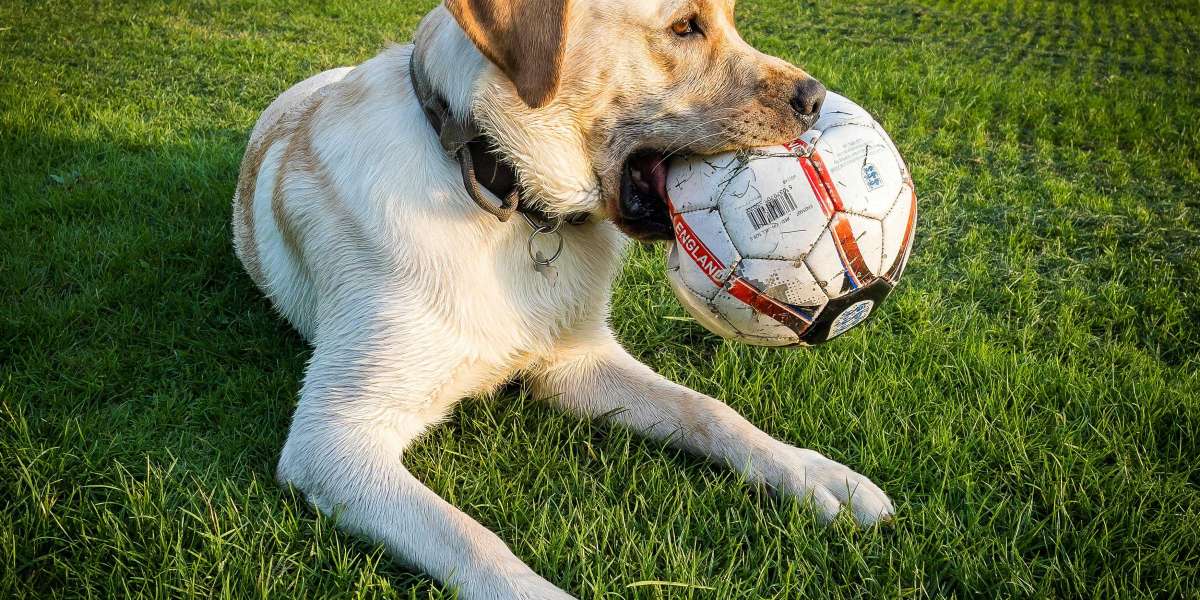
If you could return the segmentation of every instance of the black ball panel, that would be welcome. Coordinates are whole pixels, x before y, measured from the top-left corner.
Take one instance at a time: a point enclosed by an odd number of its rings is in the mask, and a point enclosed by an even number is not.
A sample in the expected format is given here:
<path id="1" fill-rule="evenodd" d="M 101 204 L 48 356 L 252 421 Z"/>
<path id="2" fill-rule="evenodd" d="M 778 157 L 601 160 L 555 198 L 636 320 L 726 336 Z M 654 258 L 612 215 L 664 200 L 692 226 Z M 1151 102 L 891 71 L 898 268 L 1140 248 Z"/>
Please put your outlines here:
<path id="1" fill-rule="evenodd" d="M 894 286 L 886 280 L 879 278 L 859 289 L 832 300 L 827 304 L 812 324 L 800 334 L 801 343 L 808 345 L 818 345 L 836 337 L 865 322 L 878 311 L 880 304 L 890 293 Z"/>

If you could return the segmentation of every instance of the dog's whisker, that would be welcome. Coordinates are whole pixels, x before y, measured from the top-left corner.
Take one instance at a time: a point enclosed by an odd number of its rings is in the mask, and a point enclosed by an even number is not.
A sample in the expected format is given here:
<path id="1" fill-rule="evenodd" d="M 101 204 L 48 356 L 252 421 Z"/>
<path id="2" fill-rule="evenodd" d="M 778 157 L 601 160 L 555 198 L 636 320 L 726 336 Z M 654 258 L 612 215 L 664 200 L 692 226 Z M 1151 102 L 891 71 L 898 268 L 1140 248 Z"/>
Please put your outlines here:
<path id="1" fill-rule="evenodd" d="M 725 132 L 717 131 L 719 132 L 714 132 L 696 139 L 690 141 L 689 144 L 695 144 L 723 134 Z M 665 161 L 676 155 L 686 147 L 682 145 L 665 153 L 661 160 Z"/>
<path id="2" fill-rule="evenodd" d="M 663 162 L 675 155 L 687 147 L 723 134 L 723 131 L 716 131 L 700 137 L 688 140 L 681 139 L 697 129 L 721 123 L 729 120 L 733 117 L 721 117 L 697 124 L 677 134 L 662 148 L 660 162 Z"/>
<path id="3" fill-rule="evenodd" d="M 673 150 L 677 150 L 676 144 L 682 142 L 682 138 L 690 133 L 699 129 L 731 120 L 734 115 L 730 115 L 711 119 L 700 123 L 695 124 L 678 133 L 668 142 L 664 148 L 664 152 L 669 152 Z M 724 109 L 724 112 L 735 113 L 737 109 Z M 686 142 L 682 145 L 685 145 L 692 142 Z"/>

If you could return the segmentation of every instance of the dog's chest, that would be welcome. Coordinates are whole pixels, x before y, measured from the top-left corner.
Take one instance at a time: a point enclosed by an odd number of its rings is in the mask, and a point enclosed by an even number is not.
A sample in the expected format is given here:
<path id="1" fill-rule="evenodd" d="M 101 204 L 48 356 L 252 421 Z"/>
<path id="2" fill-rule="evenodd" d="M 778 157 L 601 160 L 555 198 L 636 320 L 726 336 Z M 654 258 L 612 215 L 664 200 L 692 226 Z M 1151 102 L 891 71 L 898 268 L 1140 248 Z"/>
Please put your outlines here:
<path id="1" fill-rule="evenodd" d="M 543 259 L 551 256 L 557 245 L 557 240 L 536 240 L 530 252 L 528 232 L 523 231 L 490 247 L 479 247 L 470 264 L 459 263 L 445 273 L 453 277 L 452 290 L 440 292 L 440 311 L 459 339 L 471 345 L 472 353 L 494 356 L 530 357 L 554 352 L 561 340 L 577 329 L 602 326 L 607 316 L 612 283 L 621 266 L 625 239 L 607 223 L 563 232 L 563 251 L 548 265 L 539 265 L 535 259 L 540 248 Z"/>
<path id="2" fill-rule="evenodd" d="M 606 230 L 611 227 L 606 224 L 585 229 L 564 231 L 563 251 L 549 264 L 542 263 L 557 250 L 557 240 L 537 240 L 525 249 L 522 256 L 513 262 L 502 276 L 513 282 L 508 292 L 516 292 L 510 298 L 516 311 L 521 315 L 524 323 L 551 333 L 570 328 L 580 320 L 589 321 L 606 316 L 612 282 L 619 270 L 623 257 L 624 239 Z"/>

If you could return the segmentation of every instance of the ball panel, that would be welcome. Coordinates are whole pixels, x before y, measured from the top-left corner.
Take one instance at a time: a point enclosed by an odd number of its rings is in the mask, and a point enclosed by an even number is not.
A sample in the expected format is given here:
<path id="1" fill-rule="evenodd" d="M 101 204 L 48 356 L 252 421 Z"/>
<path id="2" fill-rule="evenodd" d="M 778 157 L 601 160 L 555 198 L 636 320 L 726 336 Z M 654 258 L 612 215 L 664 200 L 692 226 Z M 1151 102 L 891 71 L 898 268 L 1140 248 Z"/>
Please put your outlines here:
<path id="1" fill-rule="evenodd" d="M 732 265 L 740 258 L 727 234 L 718 212 L 714 210 L 699 210 L 686 213 L 672 215 L 676 238 L 672 250 L 678 270 L 674 272 L 693 290 L 708 291 L 702 295 L 707 299 L 711 298 L 729 277 Z"/>
<path id="2" fill-rule="evenodd" d="M 739 333 L 738 339 L 754 345 L 779 346 L 794 345 L 799 343 L 799 337 L 791 328 L 754 308 L 743 299 L 732 295 L 738 291 L 732 288 L 741 280 L 731 281 L 731 286 L 721 290 L 711 301 L 712 305 Z"/>
<path id="3" fill-rule="evenodd" d="M 855 238 L 857 247 L 871 273 L 877 276 L 883 274 L 883 227 L 881 221 L 871 218 L 853 214 L 847 214 L 842 217 L 847 220 Z"/>
<path id="4" fill-rule="evenodd" d="M 877 279 L 871 283 L 841 297 L 830 301 L 811 326 L 801 337 L 801 342 L 810 345 L 819 344 L 839 336 L 860 325 L 876 313 L 883 300 L 890 292 L 892 288 L 891 284 L 883 279 Z"/>
<path id="5" fill-rule="evenodd" d="M 715 208 L 722 193 L 722 181 L 739 162 L 735 152 L 711 156 L 697 156 L 673 161 L 668 169 L 666 189 L 670 206 L 676 213 Z"/>
<path id="6" fill-rule="evenodd" d="M 916 206 L 916 196 L 911 186 L 906 184 L 900 196 L 882 221 L 883 238 L 882 243 L 882 265 L 881 272 L 894 281 L 898 281 L 911 248 L 915 224 Z"/>
<path id="7" fill-rule="evenodd" d="M 852 123 L 867 124 L 874 122 L 874 118 L 862 107 L 842 95 L 832 92 L 827 92 L 825 100 L 822 104 L 820 116 L 810 131 L 822 132 L 833 127 Z"/>
<path id="8" fill-rule="evenodd" d="M 682 268 L 680 262 L 680 251 L 678 243 L 672 245 L 668 253 L 667 261 L 668 265 L 667 274 L 672 283 L 678 285 L 677 289 L 681 290 L 685 289 L 702 300 L 707 301 L 722 287 L 706 278 L 694 277 L 687 279 L 681 274 Z M 691 285 L 688 281 L 699 282 L 699 286 Z"/>
<path id="9" fill-rule="evenodd" d="M 825 171 L 824 179 L 833 187 L 837 209 L 879 218 L 889 210 L 905 181 L 905 171 L 889 146 L 872 122 L 864 125 L 856 124 L 841 125 L 824 131 L 817 143 L 810 158 L 816 165 L 819 171 Z"/>
<path id="10" fill-rule="evenodd" d="M 817 195 L 798 164 L 800 158 L 783 147 L 768 148 L 768 153 L 750 158 L 738 187 L 731 186 L 721 199 L 718 207 L 723 221 L 741 256 L 746 257 L 792 259 L 802 256 L 820 233 L 827 219 L 823 212 Z"/>
<path id="11" fill-rule="evenodd" d="M 873 125 L 878 131 L 883 140 L 899 165 L 905 182 L 912 187 L 912 181 L 911 174 L 903 157 L 896 145 L 894 141 L 880 123 L 876 121 Z"/>
<path id="12" fill-rule="evenodd" d="M 804 260 L 811 273 L 830 299 L 838 298 L 853 288 L 848 283 L 847 269 L 837 248 L 832 232 L 828 228 L 821 234 Z"/>
<path id="13" fill-rule="evenodd" d="M 787 261 L 767 259 L 743 259 L 738 266 L 737 272 L 740 277 L 768 296 L 787 304 L 808 309 L 814 314 L 828 301 L 828 297 L 811 273 L 803 261 Z"/>

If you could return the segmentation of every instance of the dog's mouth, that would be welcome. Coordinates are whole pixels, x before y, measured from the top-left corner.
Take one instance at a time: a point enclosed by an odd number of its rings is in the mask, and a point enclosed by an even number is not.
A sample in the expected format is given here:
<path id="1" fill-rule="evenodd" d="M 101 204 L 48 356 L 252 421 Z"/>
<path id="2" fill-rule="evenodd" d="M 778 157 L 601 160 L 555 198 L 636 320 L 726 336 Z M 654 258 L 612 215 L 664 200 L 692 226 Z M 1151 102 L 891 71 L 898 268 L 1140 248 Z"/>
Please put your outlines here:
<path id="1" fill-rule="evenodd" d="M 663 153 L 652 150 L 639 150 L 632 153 L 626 160 L 622 168 L 617 206 L 610 211 L 613 220 L 619 228 L 632 238 L 645 241 L 675 239 L 669 214 L 666 188 L 668 168 L 667 158 Z"/>

